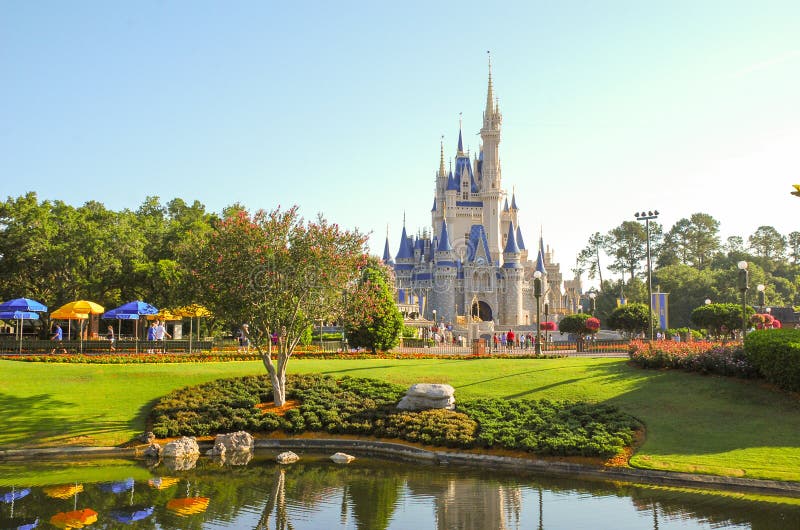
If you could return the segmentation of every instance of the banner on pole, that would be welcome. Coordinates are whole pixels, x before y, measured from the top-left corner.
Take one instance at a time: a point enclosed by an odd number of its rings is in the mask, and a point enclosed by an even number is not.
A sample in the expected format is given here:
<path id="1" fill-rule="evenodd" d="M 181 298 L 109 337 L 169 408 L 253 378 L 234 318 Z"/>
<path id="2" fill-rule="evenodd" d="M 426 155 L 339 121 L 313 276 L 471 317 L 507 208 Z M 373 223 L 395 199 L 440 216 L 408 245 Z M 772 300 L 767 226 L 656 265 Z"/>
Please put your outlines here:
<path id="1" fill-rule="evenodd" d="M 659 328 L 664 330 L 668 329 L 668 299 L 669 293 L 652 293 L 652 307 L 657 319 L 658 325 Z"/>

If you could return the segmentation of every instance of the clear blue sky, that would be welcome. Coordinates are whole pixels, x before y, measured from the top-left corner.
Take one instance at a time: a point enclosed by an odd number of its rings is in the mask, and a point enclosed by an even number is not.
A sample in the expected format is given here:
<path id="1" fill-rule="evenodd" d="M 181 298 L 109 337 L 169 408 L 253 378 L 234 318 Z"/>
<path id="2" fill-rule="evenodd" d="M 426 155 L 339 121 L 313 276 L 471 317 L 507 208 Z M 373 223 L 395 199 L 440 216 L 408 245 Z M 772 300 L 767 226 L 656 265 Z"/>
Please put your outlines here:
<path id="1" fill-rule="evenodd" d="M 785 234 L 799 228 L 800 199 L 790 196 L 791 184 L 800 182 L 800 7 L 798 1 L 639 1 L 584 2 L 174 2 L 6 2 L 0 20 L 0 196 L 15 196 L 31 191 L 76 205 L 96 199 L 115 209 L 136 208 L 147 195 L 200 201 L 214 212 L 238 200 L 253 209 L 298 203 L 307 218 L 321 211 L 331 220 L 372 233 L 371 248 L 379 253 L 388 222 L 392 252 L 396 252 L 404 210 L 411 232 L 428 225 L 442 134 L 448 158 L 455 153 L 459 112 L 463 112 L 465 143 L 477 150 L 486 88 L 486 50 L 492 50 L 494 81 L 504 119 L 501 155 L 505 187 L 516 186 L 522 226 L 530 246 L 541 228 L 566 272 L 591 232 L 609 230 L 641 209 L 659 209 L 665 226 L 701 210 L 721 220 L 723 235 L 749 236 L 759 225 L 772 225 Z"/>

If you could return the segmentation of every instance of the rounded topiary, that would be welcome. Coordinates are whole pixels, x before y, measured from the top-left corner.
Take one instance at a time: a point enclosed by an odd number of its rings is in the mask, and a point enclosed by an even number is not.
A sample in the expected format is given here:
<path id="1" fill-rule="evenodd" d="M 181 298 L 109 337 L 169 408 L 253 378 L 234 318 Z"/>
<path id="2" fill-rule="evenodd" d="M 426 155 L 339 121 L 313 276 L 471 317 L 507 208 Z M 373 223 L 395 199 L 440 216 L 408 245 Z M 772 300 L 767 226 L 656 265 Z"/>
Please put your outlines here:
<path id="1" fill-rule="evenodd" d="M 744 342 L 745 355 L 751 363 L 767 381 L 773 383 L 786 390 L 800 392 L 800 329 L 772 329 L 755 331 L 747 335 Z"/>

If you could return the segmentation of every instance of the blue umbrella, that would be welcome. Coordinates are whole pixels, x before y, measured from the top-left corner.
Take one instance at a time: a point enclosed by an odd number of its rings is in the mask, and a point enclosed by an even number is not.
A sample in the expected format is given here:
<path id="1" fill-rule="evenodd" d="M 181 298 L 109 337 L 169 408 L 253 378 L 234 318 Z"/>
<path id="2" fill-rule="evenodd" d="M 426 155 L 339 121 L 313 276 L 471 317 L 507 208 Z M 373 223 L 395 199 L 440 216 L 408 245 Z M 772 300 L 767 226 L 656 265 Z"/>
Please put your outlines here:
<path id="1" fill-rule="evenodd" d="M 11 311 L 25 311 L 46 312 L 48 307 L 39 302 L 31 299 L 23 298 L 19 298 L 3 302 L 0 306 L 0 312 Z"/>
<path id="2" fill-rule="evenodd" d="M 12 489 L 12 491 L 4 494 L 0 497 L 0 501 L 7 503 L 11 503 L 16 500 L 18 500 L 30 494 L 31 490 L 29 488 L 25 488 L 21 490 Z"/>
<path id="3" fill-rule="evenodd" d="M 158 309 L 153 306 L 142 301 L 137 301 L 126 303 L 103 314 L 102 318 L 131 319 L 138 319 L 140 315 L 158 314 Z M 138 354 L 138 339 L 136 343 L 136 351 Z M 105 316 L 110 314 L 115 316 Z M 138 330 L 137 332 L 137 340 L 138 338 Z"/>
<path id="4" fill-rule="evenodd" d="M 131 490 L 134 486 L 134 478 L 129 478 L 122 481 L 112 482 L 100 484 L 99 487 L 102 491 L 109 493 L 113 493 L 117 494 L 125 492 Z"/>
<path id="5" fill-rule="evenodd" d="M 0 310 L 0 319 L 9 320 L 19 320 L 19 352 L 21 355 L 22 337 L 22 320 L 35 320 L 39 319 L 38 313 L 30 311 L 20 310 Z"/>
<path id="6" fill-rule="evenodd" d="M 110 512 L 110 516 L 117 521 L 122 523 L 129 524 L 146 518 L 153 514 L 154 510 L 154 506 L 145 507 L 143 506 L 139 507 L 134 506 L 124 509 L 117 509 Z"/>

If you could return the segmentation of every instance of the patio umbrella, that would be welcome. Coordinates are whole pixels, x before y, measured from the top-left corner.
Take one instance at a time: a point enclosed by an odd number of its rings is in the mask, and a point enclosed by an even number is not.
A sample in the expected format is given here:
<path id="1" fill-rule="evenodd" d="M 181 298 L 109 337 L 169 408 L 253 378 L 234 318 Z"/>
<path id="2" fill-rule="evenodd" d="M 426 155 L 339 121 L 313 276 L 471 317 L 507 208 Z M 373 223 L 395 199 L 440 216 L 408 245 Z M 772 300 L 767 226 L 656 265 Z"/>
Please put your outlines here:
<path id="1" fill-rule="evenodd" d="M 110 512 L 110 516 L 117 521 L 122 523 L 129 524 L 146 518 L 152 515 L 154 511 L 154 506 L 145 506 L 132 506 L 120 509 L 115 509 Z"/>
<path id="2" fill-rule="evenodd" d="M 79 529 L 94 523 L 97 521 L 98 513 L 91 509 L 87 508 L 80 510 L 76 510 L 68 512 L 60 512 L 51 517 L 50 522 L 53 526 L 64 529 Z"/>
<path id="3" fill-rule="evenodd" d="M 47 306 L 46 306 L 35 300 L 24 298 L 18 298 L 1 303 L 0 304 L 0 312 L 11 311 L 20 311 L 43 312 L 47 312 Z"/>
<path id="4" fill-rule="evenodd" d="M 39 313 L 27 311 L 18 310 L 14 311 L 4 311 L 0 312 L 0 319 L 11 320 L 11 319 L 19 321 L 18 329 L 19 351 L 21 355 L 22 343 L 22 320 L 35 320 L 39 319 Z"/>
<path id="5" fill-rule="evenodd" d="M 157 478 L 149 479 L 148 484 L 153 488 L 158 490 L 162 490 L 173 486 L 177 484 L 180 480 L 179 478 L 169 477 L 159 477 Z"/>
<path id="6" fill-rule="evenodd" d="M 168 502 L 166 508 L 181 516 L 188 516 L 204 512 L 208 507 L 210 499 L 203 497 L 191 497 L 187 498 L 172 499 Z"/>
<path id="7" fill-rule="evenodd" d="M 142 315 L 158 314 L 158 309 L 153 306 L 142 301 L 136 301 L 126 303 L 103 314 L 101 318 L 132 319 L 136 320 Z M 138 353 L 138 330 L 137 328 L 136 337 L 136 353 Z M 106 316 L 111 314 L 115 316 Z"/>
<path id="8" fill-rule="evenodd" d="M 78 300 L 66 304 L 61 307 L 51 314 L 51 319 L 57 313 L 62 312 L 69 314 L 71 313 L 75 315 L 87 315 L 87 316 L 82 318 L 78 317 L 81 322 L 80 339 L 81 337 L 81 351 L 82 353 L 83 337 L 83 320 L 88 320 L 88 315 L 94 314 L 101 314 L 104 310 L 103 306 L 91 301 L 83 300 Z"/>
<path id="9" fill-rule="evenodd" d="M 184 317 L 188 317 L 190 320 L 189 350 L 192 354 L 192 350 L 193 318 L 198 318 L 198 341 L 200 329 L 199 324 L 199 318 L 212 316 L 212 313 L 205 307 L 198 304 L 192 304 L 180 308 L 176 310 L 176 313 Z"/>
<path id="10" fill-rule="evenodd" d="M 68 331 L 67 338 L 71 338 L 71 320 L 81 320 L 81 331 L 82 329 L 82 321 L 88 319 L 89 315 L 86 313 L 77 313 L 73 310 L 67 309 L 66 310 L 62 307 L 50 314 L 51 319 L 62 320 L 68 320 Z M 79 333 L 81 342 L 81 353 L 82 351 L 82 333 Z"/>
<path id="11" fill-rule="evenodd" d="M 174 321 L 181 320 L 182 316 L 167 309 L 161 309 L 160 311 L 154 314 L 149 314 L 145 317 L 149 320 L 153 320 Z"/>

